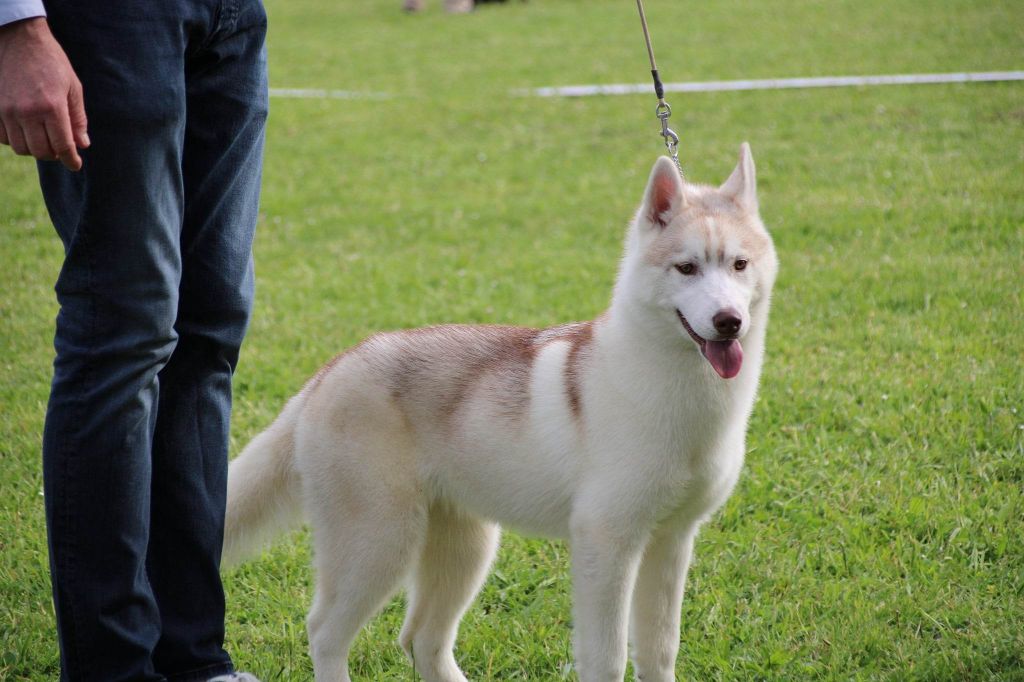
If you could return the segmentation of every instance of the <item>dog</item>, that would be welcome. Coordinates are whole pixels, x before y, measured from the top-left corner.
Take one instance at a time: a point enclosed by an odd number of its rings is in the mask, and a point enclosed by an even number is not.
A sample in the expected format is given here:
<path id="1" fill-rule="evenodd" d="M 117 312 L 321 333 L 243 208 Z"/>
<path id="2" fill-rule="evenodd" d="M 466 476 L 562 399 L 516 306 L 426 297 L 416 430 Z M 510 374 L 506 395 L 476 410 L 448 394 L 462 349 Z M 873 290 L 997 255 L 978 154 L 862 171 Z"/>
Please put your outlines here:
<path id="1" fill-rule="evenodd" d="M 654 165 L 639 209 L 630 225 L 609 309 L 593 321 L 536 329 L 505 326 L 447 325 L 373 335 L 324 366 L 230 465 L 224 557 L 228 565 L 253 553 L 305 515 L 311 523 L 316 586 L 307 628 L 317 682 L 350 681 L 346 657 L 360 628 L 404 582 L 408 589 L 408 611 L 398 640 L 426 682 L 466 682 L 452 654 L 459 621 L 485 579 L 499 542 L 499 523 L 530 534 L 567 539 L 571 549 L 575 665 L 581 682 L 623 680 L 629 644 L 637 678 L 649 682 L 674 680 L 684 583 L 699 526 L 732 494 L 744 457 L 747 425 L 760 379 L 771 292 L 779 265 L 772 241 L 759 216 L 754 162 L 745 142 L 736 168 L 720 188 L 685 183 L 673 162 L 662 156 Z"/>

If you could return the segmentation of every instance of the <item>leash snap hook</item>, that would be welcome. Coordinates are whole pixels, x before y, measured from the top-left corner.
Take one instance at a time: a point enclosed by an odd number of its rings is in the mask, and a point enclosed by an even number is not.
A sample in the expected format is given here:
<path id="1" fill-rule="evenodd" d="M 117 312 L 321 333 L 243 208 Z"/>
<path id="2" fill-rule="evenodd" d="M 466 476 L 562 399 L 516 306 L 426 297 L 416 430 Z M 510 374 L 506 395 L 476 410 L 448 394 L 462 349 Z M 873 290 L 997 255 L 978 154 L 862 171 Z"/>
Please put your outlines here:
<path id="1" fill-rule="evenodd" d="M 666 126 L 662 134 L 665 139 L 665 144 L 667 148 L 674 160 L 677 159 L 679 138 L 675 132 Z"/>
<path id="2" fill-rule="evenodd" d="M 662 129 L 661 135 L 664 139 L 665 145 L 671 156 L 679 167 L 678 152 L 679 137 L 668 125 L 668 120 L 672 113 L 670 105 L 663 100 L 660 100 L 656 108 L 656 116 L 661 122 Z"/>

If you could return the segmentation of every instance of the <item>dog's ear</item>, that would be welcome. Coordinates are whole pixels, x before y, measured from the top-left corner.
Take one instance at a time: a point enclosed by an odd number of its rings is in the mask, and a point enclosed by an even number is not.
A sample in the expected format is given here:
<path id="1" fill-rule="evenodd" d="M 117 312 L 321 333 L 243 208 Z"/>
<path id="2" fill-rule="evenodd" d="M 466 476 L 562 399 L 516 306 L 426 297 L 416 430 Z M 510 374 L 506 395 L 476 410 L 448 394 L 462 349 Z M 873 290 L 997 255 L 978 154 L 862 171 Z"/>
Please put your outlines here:
<path id="1" fill-rule="evenodd" d="M 730 176 L 720 188 L 721 192 L 735 201 L 744 210 L 755 214 L 758 210 L 758 204 L 756 186 L 755 168 L 749 144 L 745 141 L 740 148 L 739 160 L 737 165 Z"/>
<path id="2" fill-rule="evenodd" d="M 684 188 L 679 171 L 673 162 L 668 157 L 662 156 L 656 162 L 652 170 L 646 190 L 642 212 L 642 216 L 654 226 L 663 229 L 680 210 L 684 203 Z"/>

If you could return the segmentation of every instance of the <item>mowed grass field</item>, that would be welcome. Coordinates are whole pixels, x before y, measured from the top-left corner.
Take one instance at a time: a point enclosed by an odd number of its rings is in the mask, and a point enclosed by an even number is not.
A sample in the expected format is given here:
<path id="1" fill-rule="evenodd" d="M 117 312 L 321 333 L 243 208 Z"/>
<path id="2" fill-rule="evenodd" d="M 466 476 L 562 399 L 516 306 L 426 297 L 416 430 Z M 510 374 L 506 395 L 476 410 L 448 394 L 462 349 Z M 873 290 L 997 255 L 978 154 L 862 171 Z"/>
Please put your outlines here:
<path id="1" fill-rule="evenodd" d="M 750 140 L 757 160 L 762 209 L 781 259 L 760 398 L 750 425 L 746 468 L 733 497 L 700 535 L 683 608 L 679 680 L 1024 680 L 1024 83 L 670 95 L 687 175 L 697 181 L 720 183 L 732 168 L 740 141 Z M 453 321 L 543 326 L 595 316 L 607 305 L 623 234 L 660 147 L 653 95 L 545 100 L 509 94 L 512 89 L 584 83 L 644 82 L 649 74 L 635 6 L 630 0 L 534 0 L 485 7 L 470 16 L 445 16 L 436 1 L 422 16 L 403 15 L 398 0 L 269 0 L 271 86 L 391 94 L 372 99 L 272 99 L 257 244 L 258 300 L 237 378 L 232 453 L 240 449 L 326 359 L 374 331 Z M 1019 69 L 1024 67 L 1024 4 L 1015 1 L 783 2 L 647 0 L 660 71 L 666 81 Z M 39 445 L 52 357 L 53 291 L 62 251 L 38 194 L 33 163 L 1 150 L 0 172 L 0 680 L 52 680 L 59 672 L 47 568 Z M 456 656 L 471 680 L 573 679 L 567 546 L 507 533 L 492 575 L 463 622 Z M 227 574 L 228 644 L 239 666 L 274 682 L 312 679 L 304 621 L 311 598 L 308 538 L 302 532 L 280 542 L 264 557 Z M 358 680 L 412 680 L 416 678 L 395 642 L 404 607 L 400 594 L 361 634 L 350 661 Z"/>

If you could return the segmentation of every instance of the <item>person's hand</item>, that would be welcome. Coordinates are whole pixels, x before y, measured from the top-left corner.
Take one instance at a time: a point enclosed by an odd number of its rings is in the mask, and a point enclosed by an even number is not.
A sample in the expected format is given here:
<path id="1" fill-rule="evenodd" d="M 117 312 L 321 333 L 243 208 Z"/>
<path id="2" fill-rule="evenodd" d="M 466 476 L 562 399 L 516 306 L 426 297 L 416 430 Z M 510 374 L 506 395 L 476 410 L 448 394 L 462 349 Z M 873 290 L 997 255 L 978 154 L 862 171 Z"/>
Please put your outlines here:
<path id="1" fill-rule="evenodd" d="M 87 122 L 82 95 L 82 87 L 64 52 L 52 35 L 44 18 L 38 17 L 0 26 L 0 143 L 10 145 L 16 154 L 29 155 L 41 160 L 60 160 L 69 170 L 78 171 L 83 164 L 77 148 L 88 148 Z"/>

